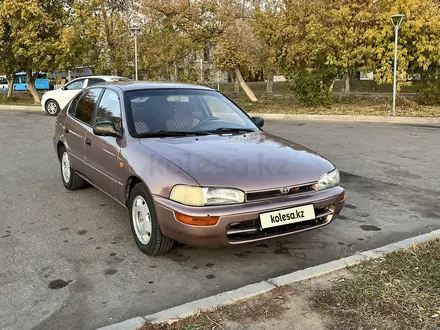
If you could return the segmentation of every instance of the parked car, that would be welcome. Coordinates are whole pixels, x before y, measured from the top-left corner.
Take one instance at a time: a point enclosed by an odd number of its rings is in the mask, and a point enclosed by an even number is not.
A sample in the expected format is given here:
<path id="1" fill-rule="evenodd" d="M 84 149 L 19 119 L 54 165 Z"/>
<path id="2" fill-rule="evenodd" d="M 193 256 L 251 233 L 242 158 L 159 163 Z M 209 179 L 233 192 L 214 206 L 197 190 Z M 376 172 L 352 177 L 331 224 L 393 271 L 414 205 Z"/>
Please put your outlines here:
<path id="1" fill-rule="evenodd" d="M 0 91 L 7 91 L 9 88 L 8 80 L 6 76 L 2 75 L 0 75 Z"/>
<path id="2" fill-rule="evenodd" d="M 90 87 L 81 92 L 58 115 L 53 143 L 60 162 L 62 183 L 69 190 L 81 189 L 88 182 L 97 187 L 129 210 L 130 223 L 135 242 L 142 251 L 149 255 L 158 255 L 171 249 L 175 241 L 191 245 L 211 246 L 249 243 L 289 235 L 325 226 L 334 220 L 344 206 L 345 192 L 339 185 L 340 180 L 338 171 L 332 163 L 307 148 L 263 131 L 264 120 L 260 117 L 251 117 L 219 92 L 205 87 L 180 84 L 115 82 Z"/>
<path id="3" fill-rule="evenodd" d="M 60 88 L 55 90 L 45 92 L 42 97 L 41 102 L 42 107 L 48 114 L 52 116 L 56 116 L 62 108 L 64 108 L 73 97 L 86 87 L 100 83 L 107 82 L 113 82 L 129 80 L 128 78 L 115 76 L 88 76 L 74 79 Z"/>

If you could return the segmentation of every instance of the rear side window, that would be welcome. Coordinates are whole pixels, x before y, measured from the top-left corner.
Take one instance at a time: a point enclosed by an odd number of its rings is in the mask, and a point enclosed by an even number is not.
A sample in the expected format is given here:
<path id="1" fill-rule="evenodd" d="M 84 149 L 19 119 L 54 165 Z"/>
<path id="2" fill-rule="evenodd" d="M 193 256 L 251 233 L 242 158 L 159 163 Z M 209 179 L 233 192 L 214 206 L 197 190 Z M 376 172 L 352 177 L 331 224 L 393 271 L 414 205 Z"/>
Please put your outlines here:
<path id="1" fill-rule="evenodd" d="M 84 85 L 84 83 L 85 79 L 79 79 L 81 80 L 74 81 L 67 85 L 65 87 L 66 90 L 78 90 L 83 89 Z"/>
<path id="2" fill-rule="evenodd" d="M 75 116 L 79 120 L 89 125 L 91 124 L 92 117 L 96 104 L 103 89 L 101 88 L 93 88 L 84 92 L 79 100 L 76 109 Z"/>
<path id="3" fill-rule="evenodd" d="M 121 109 L 119 100 L 118 96 L 116 92 L 110 90 L 106 90 L 101 98 L 100 103 L 98 109 L 97 117 L 95 121 L 96 122 L 111 121 L 115 126 L 118 131 L 121 126 Z"/>

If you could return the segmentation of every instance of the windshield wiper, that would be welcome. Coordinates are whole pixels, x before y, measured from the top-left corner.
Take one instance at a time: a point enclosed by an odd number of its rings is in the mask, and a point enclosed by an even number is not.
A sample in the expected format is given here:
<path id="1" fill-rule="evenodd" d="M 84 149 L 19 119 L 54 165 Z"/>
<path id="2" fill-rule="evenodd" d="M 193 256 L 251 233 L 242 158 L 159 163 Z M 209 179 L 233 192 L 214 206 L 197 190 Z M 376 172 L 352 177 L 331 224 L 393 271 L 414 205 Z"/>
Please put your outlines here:
<path id="1" fill-rule="evenodd" d="M 180 136 L 201 135 L 208 135 L 212 134 L 212 133 L 205 131 L 174 131 L 164 130 L 160 130 L 158 131 L 148 132 L 137 134 L 136 135 L 137 138 L 156 137 L 165 137 Z"/>
<path id="2" fill-rule="evenodd" d="M 208 131 L 208 132 L 215 133 L 226 133 L 243 132 L 254 132 L 254 130 L 253 129 L 245 128 L 236 128 L 226 127 L 222 127 L 220 128 L 216 128 L 218 129 Z"/>

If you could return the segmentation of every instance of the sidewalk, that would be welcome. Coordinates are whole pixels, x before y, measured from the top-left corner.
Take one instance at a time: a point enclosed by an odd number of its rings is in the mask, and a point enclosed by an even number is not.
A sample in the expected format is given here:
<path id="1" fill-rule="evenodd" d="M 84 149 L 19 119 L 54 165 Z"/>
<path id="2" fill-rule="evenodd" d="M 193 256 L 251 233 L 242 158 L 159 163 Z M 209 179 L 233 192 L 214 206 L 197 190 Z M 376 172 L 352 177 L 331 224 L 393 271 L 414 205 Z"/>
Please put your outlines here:
<path id="1" fill-rule="evenodd" d="M 105 327 L 100 330 L 135 330 L 172 330 L 195 329 L 203 330 L 222 329 L 238 330 L 245 329 L 278 329 L 282 330 L 323 329 L 336 328 L 344 323 L 344 329 L 375 329 L 437 329 L 440 325 L 440 287 L 437 282 L 440 277 L 440 229 L 430 233 L 411 238 L 376 249 L 361 253 L 234 290 L 192 302 L 143 317 L 139 317 Z M 419 324 L 424 326 L 417 328 Z"/>
<path id="2" fill-rule="evenodd" d="M 0 104 L 0 111 L 3 110 L 16 110 L 35 111 L 42 111 L 44 110 L 40 107 L 42 106 L 34 105 L 14 105 L 4 104 Z"/>
<path id="3" fill-rule="evenodd" d="M 320 121 L 352 122 L 388 123 L 413 124 L 440 124 L 440 117 L 400 117 L 398 116 L 394 117 L 390 116 L 386 117 L 380 116 L 368 116 L 336 115 L 315 115 L 293 114 L 282 114 L 260 113 L 254 113 L 250 112 L 249 115 L 252 116 L 259 116 L 265 119 L 274 120 L 294 120 L 305 121 L 309 120 Z"/>

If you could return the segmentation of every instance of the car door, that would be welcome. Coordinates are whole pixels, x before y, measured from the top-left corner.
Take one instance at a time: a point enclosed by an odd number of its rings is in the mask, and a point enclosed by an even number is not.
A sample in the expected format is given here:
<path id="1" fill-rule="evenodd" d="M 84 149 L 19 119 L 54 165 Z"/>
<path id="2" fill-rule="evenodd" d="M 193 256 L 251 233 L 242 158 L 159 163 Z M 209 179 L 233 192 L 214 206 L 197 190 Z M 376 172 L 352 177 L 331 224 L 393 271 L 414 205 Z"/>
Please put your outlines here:
<path id="1" fill-rule="evenodd" d="M 86 87 L 86 78 L 82 78 L 84 79 L 80 79 L 74 80 L 69 83 L 61 88 L 59 95 L 57 95 L 57 101 L 61 109 L 65 107 L 73 98 L 74 97 L 82 90 Z"/>
<path id="2" fill-rule="evenodd" d="M 85 153 L 85 160 L 87 164 L 92 172 L 90 178 L 95 185 L 114 198 L 119 199 L 119 158 L 121 139 L 113 137 L 96 136 L 93 131 L 89 131 L 86 136 Z M 101 98 L 95 113 L 93 123 L 108 121 L 112 122 L 115 126 L 117 130 L 121 130 L 121 106 L 118 94 L 114 90 L 106 89 Z"/>
<path id="3" fill-rule="evenodd" d="M 87 132 L 92 131 L 91 123 L 94 110 L 97 102 L 104 88 L 93 88 L 85 91 L 76 97 L 71 104 L 68 111 L 68 115 L 64 124 L 64 132 L 66 148 L 70 156 L 72 168 L 76 171 L 88 177 L 90 171 L 85 162 L 85 141 Z"/>

